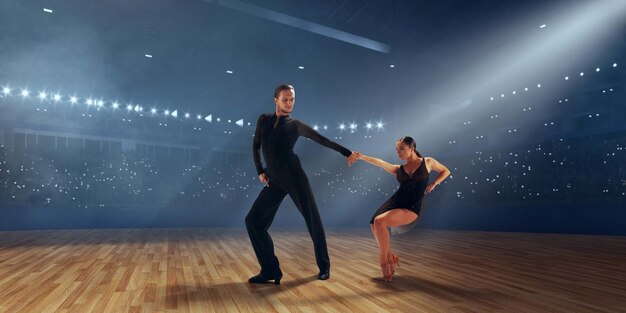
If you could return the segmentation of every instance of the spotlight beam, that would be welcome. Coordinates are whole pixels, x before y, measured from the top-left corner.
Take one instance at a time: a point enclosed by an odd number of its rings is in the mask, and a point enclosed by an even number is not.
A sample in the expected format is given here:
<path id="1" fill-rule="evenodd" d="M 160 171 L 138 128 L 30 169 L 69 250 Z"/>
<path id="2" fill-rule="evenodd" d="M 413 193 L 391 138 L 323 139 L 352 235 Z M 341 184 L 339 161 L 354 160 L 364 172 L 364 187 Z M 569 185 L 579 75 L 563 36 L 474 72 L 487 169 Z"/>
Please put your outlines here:
<path id="1" fill-rule="evenodd" d="M 218 5 L 234 10 L 259 17 L 268 20 L 285 25 L 311 32 L 323 36 L 355 45 L 365 48 L 388 54 L 390 51 L 390 46 L 386 44 L 370 39 L 342 31 L 325 26 L 278 12 L 237 0 L 217 0 Z M 204 0 L 211 3 L 211 0 Z"/>

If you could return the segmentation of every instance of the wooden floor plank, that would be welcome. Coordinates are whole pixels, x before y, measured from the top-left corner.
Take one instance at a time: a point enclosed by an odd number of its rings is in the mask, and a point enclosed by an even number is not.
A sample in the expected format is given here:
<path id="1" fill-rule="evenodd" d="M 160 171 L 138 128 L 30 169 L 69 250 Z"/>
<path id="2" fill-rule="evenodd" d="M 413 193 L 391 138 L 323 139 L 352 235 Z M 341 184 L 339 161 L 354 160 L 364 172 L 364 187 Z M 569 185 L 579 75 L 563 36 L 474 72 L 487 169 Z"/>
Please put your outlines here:
<path id="1" fill-rule="evenodd" d="M 393 237 L 392 247 L 401 257 L 393 282 L 385 282 L 381 279 L 375 242 L 368 230 L 359 229 L 326 231 L 332 265 L 330 281 L 316 280 L 317 269 L 309 234 L 303 230 L 271 230 L 284 275 L 281 285 L 249 285 L 246 279 L 259 272 L 258 264 L 244 229 L 103 229 L 99 230 L 56 230 L 0 232 L 0 312 L 343 312 L 626 312 L 626 237 L 419 230 Z"/>

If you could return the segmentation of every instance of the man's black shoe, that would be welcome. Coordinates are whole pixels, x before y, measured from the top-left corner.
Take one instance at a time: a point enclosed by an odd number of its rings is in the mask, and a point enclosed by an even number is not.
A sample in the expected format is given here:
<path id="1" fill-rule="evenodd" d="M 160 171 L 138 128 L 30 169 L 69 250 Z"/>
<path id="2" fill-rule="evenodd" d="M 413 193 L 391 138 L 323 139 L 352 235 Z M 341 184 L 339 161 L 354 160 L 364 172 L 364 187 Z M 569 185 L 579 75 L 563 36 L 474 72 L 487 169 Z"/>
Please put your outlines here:
<path id="1" fill-rule="evenodd" d="M 262 284 L 266 283 L 271 280 L 274 280 L 274 284 L 279 285 L 282 278 L 282 273 L 276 274 L 278 275 L 266 275 L 261 273 L 253 277 L 249 278 L 248 282 L 251 283 L 258 284 Z"/>
<path id="2" fill-rule="evenodd" d="M 319 272 L 317 276 L 318 280 L 328 280 L 330 276 L 330 274 L 329 270 L 323 270 Z"/>

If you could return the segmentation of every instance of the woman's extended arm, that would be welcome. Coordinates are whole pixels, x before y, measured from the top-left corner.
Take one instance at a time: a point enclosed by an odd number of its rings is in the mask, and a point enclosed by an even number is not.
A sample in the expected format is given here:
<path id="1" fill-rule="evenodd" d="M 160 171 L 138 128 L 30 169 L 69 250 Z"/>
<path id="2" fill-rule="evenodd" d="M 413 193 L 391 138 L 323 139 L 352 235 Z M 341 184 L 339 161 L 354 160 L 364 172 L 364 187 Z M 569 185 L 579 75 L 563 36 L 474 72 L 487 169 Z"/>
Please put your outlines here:
<path id="1" fill-rule="evenodd" d="M 396 175 L 399 168 L 399 165 L 397 165 L 391 164 L 381 159 L 368 156 L 364 155 L 363 154 L 358 152 L 353 152 L 356 154 L 357 158 L 373 165 L 381 168 L 393 175 Z"/>

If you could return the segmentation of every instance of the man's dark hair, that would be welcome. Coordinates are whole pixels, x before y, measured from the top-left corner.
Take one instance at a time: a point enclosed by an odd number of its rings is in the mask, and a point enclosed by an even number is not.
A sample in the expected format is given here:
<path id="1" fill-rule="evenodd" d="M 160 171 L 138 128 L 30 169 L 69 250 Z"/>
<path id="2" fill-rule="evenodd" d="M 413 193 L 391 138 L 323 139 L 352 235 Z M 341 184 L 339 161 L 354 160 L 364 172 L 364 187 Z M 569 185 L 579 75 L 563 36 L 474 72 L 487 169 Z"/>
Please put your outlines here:
<path id="1" fill-rule="evenodd" d="M 274 98 L 278 98 L 279 95 L 281 91 L 286 90 L 291 90 L 295 92 L 295 91 L 294 87 L 288 84 L 280 84 L 275 90 L 274 94 Z"/>

